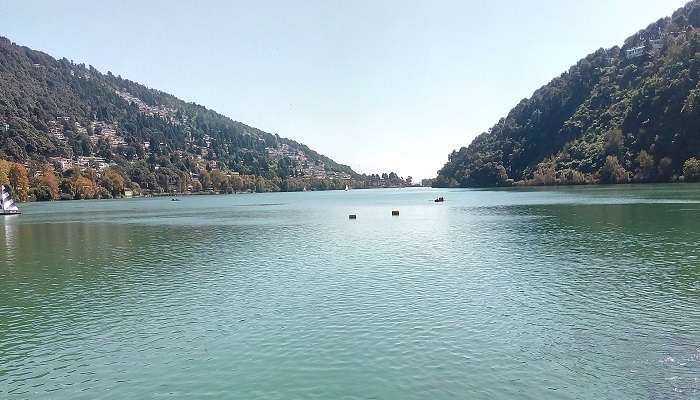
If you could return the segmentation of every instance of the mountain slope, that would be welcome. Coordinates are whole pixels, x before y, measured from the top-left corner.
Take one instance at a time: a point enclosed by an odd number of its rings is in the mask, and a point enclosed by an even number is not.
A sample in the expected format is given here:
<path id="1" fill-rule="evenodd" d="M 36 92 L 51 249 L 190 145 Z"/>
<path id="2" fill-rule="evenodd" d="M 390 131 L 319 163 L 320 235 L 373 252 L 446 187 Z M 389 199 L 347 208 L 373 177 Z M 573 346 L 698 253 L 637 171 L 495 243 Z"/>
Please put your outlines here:
<path id="1" fill-rule="evenodd" d="M 243 124 L 193 103 L 187 103 L 171 95 L 107 73 L 103 74 L 92 67 L 74 63 L 65 59 L 57 60 L 44 53 L 17 45 L 0 36 L 0 159 L 19 162 L 49 162 L 64 170 L 73 167 L 103 169 L 115 167 L 145 190 L 170 191 L 169 185 L 155 185 L 161 181 L 176 181 L 175 186 L 186 186 L 191 177 L 203 171 L 219 170 L 223 172 L 263 177 L 278 184 L 285 179 L 345 180 L 358 176 L 350 167 L 339 164 L 299 143 Z M 146 179 L 138 179 L 142 173 L 153 175 Z M 145 165 L 148 171 L 132 171 Z M 157 174 L 170 176 L 160 180 Z"/>
<path id="2" fill-rule="evenodd" d="M 535 92 L 531 98 L 523 100 L 491 129 L 475 138 L 470 145 L 452 153 L 434 181 L 436 187 L 475 187 L 507 185 L 516 182 L 531 184 L 565 184 L 667 181 L 677 179 L 685 173 L 688 179 L 694 179 L 695 158 L 700 152 L 700 0 L 694 0 L 668 18 L 661 19 L 627 39 L 621 48 L 601 49 L 580 61 L 566 72 Z"/>

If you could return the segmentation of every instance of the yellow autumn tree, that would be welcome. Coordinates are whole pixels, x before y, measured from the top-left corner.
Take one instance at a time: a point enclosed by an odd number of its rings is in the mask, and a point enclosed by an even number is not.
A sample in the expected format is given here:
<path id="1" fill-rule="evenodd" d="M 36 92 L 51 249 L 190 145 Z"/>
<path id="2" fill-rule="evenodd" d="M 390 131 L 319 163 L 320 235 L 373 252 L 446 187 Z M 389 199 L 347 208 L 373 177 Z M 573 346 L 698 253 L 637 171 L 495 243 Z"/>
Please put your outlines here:
<path id="1" fill-rule="evenodd" d="M 42 171 L 41 175 L 38 181 L 47 188 L 51 194 L 51 198 L 55 200 L 59 198 L 60 193 L 58 181 L 54 172 L 51 168 L 45 167 Z"/>
<path id="2" fill-rule="evenodd" d="M 5 160 L 0 159 L 0 184 L 5 184 L 9 183 L 9 170 L 11 166 L 11 163 Z"/>
<path id="3" fill-rule="evenodd" d="M 74 179 L 75 194 L 75 198 L 84 200 L 87 199 L 94 199 L 97 193 L 97 188 L 95 182 L 90 179 L 86 177 L 81 176 Z"/>
<path id="4" fill-rule="evenodd" d="M 12 187 L 15 199 L 21 202 L 27 201 L 29 196 L 29 181 L 26 168 L 21 164 L 16 163 L 12 163 L 9 170 L 8 175 L 8 180 L 11 187 Z"/>

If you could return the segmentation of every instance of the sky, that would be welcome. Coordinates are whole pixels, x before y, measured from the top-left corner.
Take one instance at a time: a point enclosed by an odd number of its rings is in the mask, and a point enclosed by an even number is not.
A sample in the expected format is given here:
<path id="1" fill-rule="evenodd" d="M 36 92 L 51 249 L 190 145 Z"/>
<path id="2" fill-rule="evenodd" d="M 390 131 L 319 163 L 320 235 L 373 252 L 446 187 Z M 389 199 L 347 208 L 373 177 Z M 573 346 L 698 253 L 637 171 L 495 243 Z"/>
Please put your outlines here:
<path id="1" fill-rule="evenodd" d="M 302 142 L 320 152 L 363 173 L 394 172 L 417 179 L 434 177 L 452 151 L 469 144 L 476 135 L 489 129 L 522 99 L 598 48 L 621 45 L 625 38 L 685 4 L 686 0 L 553 0 L 448 1 L 376 0 L 229 1 L 225 0 L 171 1 L 128 0 L 112 1 L 76 0 L 0 0 L 0 34 L 19 44 L 96 67 L 205 106 L 251 126 Z"/>

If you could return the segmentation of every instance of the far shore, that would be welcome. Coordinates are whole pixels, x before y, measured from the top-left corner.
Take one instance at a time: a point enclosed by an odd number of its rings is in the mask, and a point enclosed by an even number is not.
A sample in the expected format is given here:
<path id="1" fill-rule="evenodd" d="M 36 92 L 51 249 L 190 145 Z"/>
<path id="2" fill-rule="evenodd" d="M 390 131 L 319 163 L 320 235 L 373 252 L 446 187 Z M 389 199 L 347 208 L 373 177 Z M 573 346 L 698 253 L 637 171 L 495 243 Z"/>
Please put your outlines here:
<path id="1" fill-rule="evenodd" d="M 225 193 L 212 191 L 192 192 L 149 193 L 149 194 L 96 199 L 60 199 L 44 201 L 33 200 L 33 201 L 18 202 L 18 204 L 43 203 L 56 202 L 91 201 L 118 200 L 134 199 L 153 198 L 167 198 L 180 197 L 203 196 L 234 195 L 248 195 L 270 193 L 300 193 L 323 192 L 344 192 L 344 189 L 330 189 L 328 190 L 287 191 L 272 191 L 266 192 L 244 191 Z M 414 186 L 380 187 L 362 188 L 355 188 L 349 190 L 351 191 L 360 191 L 387 189 L 422 188 L 430 189 L 431 187 L 416 185 Z"/>

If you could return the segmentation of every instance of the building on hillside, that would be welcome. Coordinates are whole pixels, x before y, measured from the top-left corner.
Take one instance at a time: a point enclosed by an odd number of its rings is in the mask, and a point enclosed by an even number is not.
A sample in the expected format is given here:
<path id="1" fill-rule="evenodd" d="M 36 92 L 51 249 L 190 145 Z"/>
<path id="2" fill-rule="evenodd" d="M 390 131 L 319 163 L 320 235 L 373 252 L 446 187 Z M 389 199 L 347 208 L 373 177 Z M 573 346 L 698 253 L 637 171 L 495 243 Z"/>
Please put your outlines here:
<path id="1" fill-rule="evenodd" d="M 50 157 L 49 160 L 59 165 L 61 172 L 63 172 L 73 168 L 75 164 L 74 161 L 68 158 L 58 157 Z"/>
<path id="2" fill-rule="evenodd" d="M 664 44 L 664 40 L 662 39 L 653 39 L 655 40 L 650 40 L 650 43 L 651 45 L 654 50 L 660 50 L 663 48 Z"/>
<path id="3" fill-rule="evenodd" d="M 640 46 L 627 50 L 626 53 L 626 57 L 629 59 L 637 58 L 643 56 L 645 53 L 645 46 Z"/>
<path id="4" fill-rule="evenodd" d="M 9 131 L 9 124 L 8 124 L 4 122 L 0 122 L 0 131 L 6 132 Z"/>
<path id="5" fill-rule="evenodd" d="M 80 123 L 76 121 L 75 124 L 76 129 L 78 134 L 83 134 L 87 135 L 87 128 L 83 127 Z"/>
<path id="6" fill-rule="evenodd" d="M 106 162 L 105 158 L 99 157 L 95 157 L 79 156 L 76 165 L 83 171 L 89 168 L 95 169 L 96 171 L 100 172 L 104 170 L 110 166 L 110 164 Z"/>

